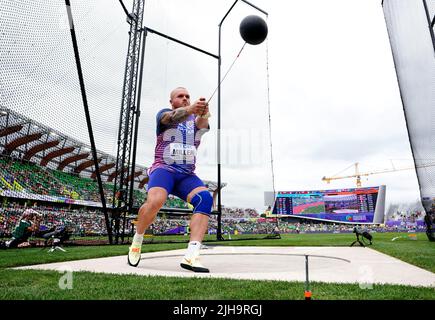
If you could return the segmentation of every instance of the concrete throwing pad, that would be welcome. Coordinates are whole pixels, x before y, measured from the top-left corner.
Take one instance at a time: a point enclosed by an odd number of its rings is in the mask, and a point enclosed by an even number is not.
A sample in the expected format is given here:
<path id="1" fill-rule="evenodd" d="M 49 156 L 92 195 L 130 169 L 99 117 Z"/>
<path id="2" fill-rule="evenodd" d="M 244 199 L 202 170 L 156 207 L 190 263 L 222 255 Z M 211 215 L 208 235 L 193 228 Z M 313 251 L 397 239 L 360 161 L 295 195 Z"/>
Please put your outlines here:
<path id="1" fill-rule="evenodd" d="M 303 282 L 306 278 L 306 255 L 308 255 L 309 281 L 345 283 L 374 284 L 394 284 L 416 286 L 435 287 L 435 274 L 369 248 L 357 247 L 241 247 L 219 246 L 205 246 L 201 251 L 201 261 L 203 265 L 210 269 L 210 274 L 196 273 L 180 268 L 179 264 L 186 249 L 147 253 L 142 253 L 139 267 L 132 267 L 127 264 L 127 255 L 104 258 L 81 260 L 21 267 L 14 269 L 34 269 L 83 271 L 118 274 L 148 275 L 186 277 L 204 277 L 261 280 L 299 281 Z"/>

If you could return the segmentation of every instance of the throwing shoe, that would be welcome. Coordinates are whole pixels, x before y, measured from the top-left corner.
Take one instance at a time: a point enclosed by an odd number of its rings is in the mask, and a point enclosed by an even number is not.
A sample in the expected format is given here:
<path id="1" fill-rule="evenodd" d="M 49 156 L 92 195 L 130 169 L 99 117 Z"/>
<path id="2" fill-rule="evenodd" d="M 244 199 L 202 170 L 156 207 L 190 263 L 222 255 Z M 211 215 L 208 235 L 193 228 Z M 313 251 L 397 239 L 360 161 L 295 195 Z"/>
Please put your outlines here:
<path id="1" fill-rule="evenodd" d="M 207 273 L 209 273 L 209 269 L 205 267 L 200 263 L 199 258 L 194 258 L 188 259 L 185 257 L 184 257 L 180 264 L 180 265 L 182 268 L 196 272 Z"/>
<path id="2" fill-rule="evenodd" d="M 135 267 L 139 264 L 141 257 L 141 245 L 134 245 L 132 244 L 129 249 L 128 258 L 128 264 L 131 266 Z"/>

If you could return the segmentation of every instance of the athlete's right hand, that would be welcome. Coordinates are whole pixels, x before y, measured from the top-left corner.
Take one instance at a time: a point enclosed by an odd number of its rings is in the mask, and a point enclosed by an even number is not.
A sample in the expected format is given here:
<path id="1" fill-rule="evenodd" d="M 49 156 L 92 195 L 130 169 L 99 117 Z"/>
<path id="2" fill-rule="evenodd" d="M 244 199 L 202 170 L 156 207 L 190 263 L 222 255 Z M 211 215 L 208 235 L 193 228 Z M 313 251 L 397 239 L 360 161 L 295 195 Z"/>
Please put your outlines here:
<path id="1" fill-rule="evenodd" d="M 205 98 L 202 97 L 197 100 L 191 105 L 190 104 L 189 109 L 190 113 L 197 115 L 202 115 L 207 109 L 208 105 Z"/>

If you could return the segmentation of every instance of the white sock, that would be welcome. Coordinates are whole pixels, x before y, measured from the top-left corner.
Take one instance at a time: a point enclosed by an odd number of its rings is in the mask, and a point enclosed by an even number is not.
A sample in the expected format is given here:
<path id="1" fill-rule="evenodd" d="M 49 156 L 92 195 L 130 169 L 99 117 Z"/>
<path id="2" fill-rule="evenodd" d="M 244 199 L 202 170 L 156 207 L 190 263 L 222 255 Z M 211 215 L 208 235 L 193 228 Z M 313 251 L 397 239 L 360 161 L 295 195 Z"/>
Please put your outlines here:
<path id="1" fill-rule="evenodd" d="M 197 241 L 190 241 L 188 245 L 187 251 L 185 255 L 186 258 L 191 259 L 192 257 L 196 257 L 199 256 L 199 252 L 201 247 L 201 242 Z"/>
<path id="2" fill-rule="evenodd" d="M 133 238 L 132 243 L 134 245 L 140 245 L 138 246 L 142 245 L 143 239 L 144 238 L 144 234 L 140 234 L 136 233 L 135 234 Z"/>

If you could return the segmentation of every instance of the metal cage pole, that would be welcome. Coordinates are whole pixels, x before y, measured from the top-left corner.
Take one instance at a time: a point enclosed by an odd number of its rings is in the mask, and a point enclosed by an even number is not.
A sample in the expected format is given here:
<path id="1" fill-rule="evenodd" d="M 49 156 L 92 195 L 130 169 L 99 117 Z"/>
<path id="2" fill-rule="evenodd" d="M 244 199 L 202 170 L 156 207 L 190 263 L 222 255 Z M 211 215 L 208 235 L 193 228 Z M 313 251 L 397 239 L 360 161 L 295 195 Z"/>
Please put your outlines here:
<path id="1" fill-rule="evenodd" d="M 92 124 L 90 116 L 84 81 L 79 53 L 79 52 L 72 14 L 70 0 L 65 0 L 66 7 L 70 26 L 70 30 L 74 52 L 79 81 L 84 109 L 87 123 L 88 131 L 89 136 L 91 145 L 91 150 L 93 157 L 95 169 L 102 205 L 103 212 L 105 217 L 106 226 L 108 234 L 109 239 L 109 243 L 112 244 L 112 230 L 110 225 L 109 220 L 103 186 L 100 173 L 98 161 L 97 151 L 94 138 Z"/>
<path id="2" fill-rule="evenodd" d="M 217 240 L 224 240 L 222 234 L 222 221 L 222 211 L 221 188 L 221 84 L 221 59 L 222 61 L 221 52 L 221 44 L 222 40 L 221 33 L 222 24 L 239 0 L 236 0 L 229 9 L 224 16 L 218 26 L 219 27 L 218 38 L 218 77 L 217 108 L 217 148 L 217 184 L 218 184 L 217 188 L 218 192 L 217 198 L 217 215 L 218 225 L 217 236 Z M 257 10 L 268 16 L 268 13 L 247 1 L 241 0 L 243 2 L 247 4 Z"/>
<path id="3" fill-rule="evenodd" d="M 429 31 L 431 36 L 432 43 L 434 50 L 434 54 L 435 52 L 435 36 L 434 32 L 435 18 L 435 14 L 432 19 L 431 19 L 429 11 L 426 0 L 423 0 L 423 3 L 426 15 L 427 18 Z"/>

